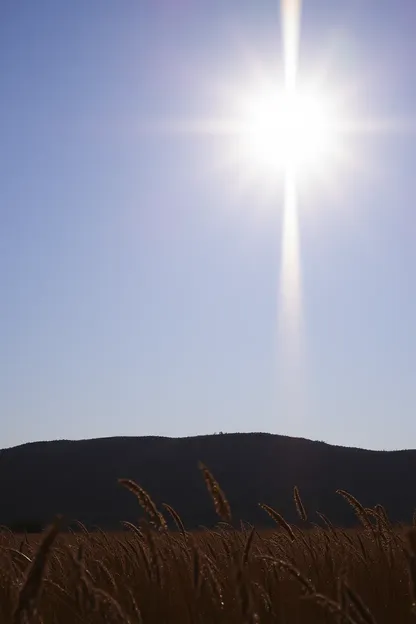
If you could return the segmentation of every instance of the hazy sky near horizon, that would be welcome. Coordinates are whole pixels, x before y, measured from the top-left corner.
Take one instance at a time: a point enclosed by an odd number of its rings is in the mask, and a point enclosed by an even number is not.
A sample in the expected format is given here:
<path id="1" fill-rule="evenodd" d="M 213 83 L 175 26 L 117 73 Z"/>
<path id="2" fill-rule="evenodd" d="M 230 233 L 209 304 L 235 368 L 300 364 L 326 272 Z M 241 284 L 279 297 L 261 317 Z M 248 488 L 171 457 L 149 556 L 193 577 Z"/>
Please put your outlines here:
<path id="1" fill-rule="evenodd" d="M 267 431 L 377 449 L 416 448 L 416 233 L 414 164 L 416 160 L 415 1 L 359 0 L 304 0 L 299 70 L 305 76 L 324 75 L 326 89 L 342 93 L 345 112 L 362 120 L 388 120 L 387 130 L 345 138 L 349 162 L 326 170 L 326 182 L 298 190 L 302 272 L 302 372 L 297 383 L 304 409 L 292 411 L 281 380 L 277 329 L 283 189 L 282 181 L 252 176 L 249 166 L 226 161 L 237 145 L 230 136 L 171 131 L 174 123 L 233 115 L 233 93 L 252 93 L 259 71 L 281 80 L 282 60 L 278 2 L 274 0 L 39 0 L 3 1 L 0 11 L 0 284 L 2 295 L 0 319 L 0 448 L 34 440 L 122 435 L 190 435 L 220 431 Z"/>

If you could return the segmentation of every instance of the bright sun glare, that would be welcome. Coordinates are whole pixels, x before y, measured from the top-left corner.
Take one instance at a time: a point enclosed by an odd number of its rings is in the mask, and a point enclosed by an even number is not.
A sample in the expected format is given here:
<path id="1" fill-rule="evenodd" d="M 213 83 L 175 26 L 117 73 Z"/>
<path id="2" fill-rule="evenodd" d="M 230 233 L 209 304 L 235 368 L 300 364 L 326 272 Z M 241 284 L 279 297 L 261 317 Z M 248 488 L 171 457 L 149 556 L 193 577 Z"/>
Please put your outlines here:
<path id="1" fill-rule="evenodd" d="M 295 170 L 297 176 L 328 165 L 328 161 L 335 148 L 334 113 L 328 99 L 319 93 L 303 91 L 297 88 L 293 90 L 274 91 L 257 96 L 248 102 L 244 108 L 244 141 L 247 152 L 257 167 L 285 172 L 288 167 Z"/>

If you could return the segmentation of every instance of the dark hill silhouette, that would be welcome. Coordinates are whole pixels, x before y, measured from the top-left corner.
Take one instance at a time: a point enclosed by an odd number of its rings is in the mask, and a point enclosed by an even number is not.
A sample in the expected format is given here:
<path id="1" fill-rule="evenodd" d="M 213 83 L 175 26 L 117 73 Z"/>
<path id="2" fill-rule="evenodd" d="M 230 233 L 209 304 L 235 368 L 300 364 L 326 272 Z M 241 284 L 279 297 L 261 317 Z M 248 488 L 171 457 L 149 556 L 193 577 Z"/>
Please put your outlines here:
<path id="1" fill-rule="evenodd" d="M 270 520 L 257 503 L 266 503 L 276 509 L 290 522 L 297 521 L 293 500 L 293 486 L 298 486 L 311 521 L 318 521 L 315 511 L 322 511 L 336 524 L 348 527 L 357 523 L 353 512 L 336 490 L 344 489 L 356 496 L 364 506 L 384 505 L 392 520 L 409 523 L 416 504 L 416 451 L 372 451 L 332 446 L 325 443 L 268 434 L 254 433 L 250 434 L 223 434 L 179 439 L 159 437 L 122 437 L 75 441 L 56 441 L 32 443 L 4 450 L 0 457 L 0 523 L 10 525 L 47 523 L 57 513 L 62 513 L 69 519 L 78 519 L 89 526 L 98 525 L 104 528 L 119 528 L 121 520 L 136 521 L 142 512 L 134 496 L 118 484 L 118 478 L 131 478 L 147 490 L 158 505 L 165 501 L 177 510 L 188 528 L 213 524 L 217 520 L 198 465 L 199 460 L 209 467 L 228 497 L 235 522 L 241 519 L 260 525 L 270 525 Z"/>

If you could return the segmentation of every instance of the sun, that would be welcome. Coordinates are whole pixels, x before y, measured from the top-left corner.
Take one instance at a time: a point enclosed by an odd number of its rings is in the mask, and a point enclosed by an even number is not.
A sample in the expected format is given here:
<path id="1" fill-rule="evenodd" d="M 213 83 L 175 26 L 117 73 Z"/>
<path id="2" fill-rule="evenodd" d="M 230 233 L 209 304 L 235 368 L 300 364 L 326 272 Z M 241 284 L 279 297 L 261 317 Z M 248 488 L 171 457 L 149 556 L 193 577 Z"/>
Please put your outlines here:
<path id="1" fill-rule="evenodd" d="M 297 177 L 313 172 L 318 168 L 328 167 L 336 147 L 336 118 L 334 108 L 330 99 L 322 93 L 295 88 L 291 90 L 272 90 L 249 99 L 244 105 L 243 138 L 244 148 L 253 163 L 264 171 L 283 172 L 290 168 L 296 172 Z"/>

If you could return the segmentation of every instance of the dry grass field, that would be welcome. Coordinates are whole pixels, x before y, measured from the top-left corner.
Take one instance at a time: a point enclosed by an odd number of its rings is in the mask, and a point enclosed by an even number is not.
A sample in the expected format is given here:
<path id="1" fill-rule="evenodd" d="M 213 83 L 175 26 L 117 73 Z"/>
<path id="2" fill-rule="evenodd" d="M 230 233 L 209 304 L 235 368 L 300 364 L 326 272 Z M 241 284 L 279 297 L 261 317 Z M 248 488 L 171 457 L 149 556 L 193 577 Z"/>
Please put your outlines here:
<path id="1" fill-rule="evenodd" d="M 366 624 L 407 624 L 415 621 L 416 563 L 416 528 L 392 527 L 383 508 L 365 509 L 348 492 L 338 491 L 354 509 L 360 523 L 359 529 L 346 531 L 333 527 L 328 519 L 320 514 L 320 527 L 309 521 L 298 490 L 294 489 L 294 501 L 302 528 L 288 525 L 278 512 L 265 505 L 261 507 L 276 521 L 276 529 L 265 531 L 243 524 L 237 528 L 228 523 L 231 514 L 226 498 L 209 470 L 202 465 L 203 475 L 220 520 L 217 527 L 190 533 L 186 531 L 175 511 L 167 505 L 160 511 L 145 491 L 132 481 L 122 480 L 121 484 L 131 490 L 145 511 L 146 519 L 136 526 L 125 524 L 125 530 L 118 533 L 88 532 L 83 526 L 75 533 L 61 532 L 58 518 L 43 535 L 31 536 L 17 535 L 3 529 L 0 535 L 0 623 L 5 624 L 149 623 L 252 624 L 256 623 L 303 624 L 327 623 Z M 167 519 L 173 528 L 168 530 Z"/>

